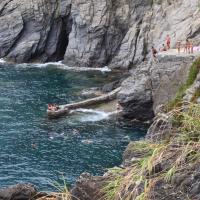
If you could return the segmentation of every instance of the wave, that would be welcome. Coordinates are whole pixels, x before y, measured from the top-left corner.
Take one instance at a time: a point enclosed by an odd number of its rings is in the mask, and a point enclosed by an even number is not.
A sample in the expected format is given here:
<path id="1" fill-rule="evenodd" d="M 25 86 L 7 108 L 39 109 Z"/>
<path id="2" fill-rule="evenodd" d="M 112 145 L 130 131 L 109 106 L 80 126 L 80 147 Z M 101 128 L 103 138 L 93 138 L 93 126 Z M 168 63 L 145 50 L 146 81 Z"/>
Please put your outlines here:
<path id="1" fill-rule="evenodd" d="M 84 139 L 86 140 L 82 140 L 80 141 L 84 144 L 90 144 L 94 143 L 94 141 L 90 139 Z"/>
<path id="2" fill-rule="evenodd" d="M 6 62 L 2 57 L 0 60 L 0 63 L 5 63 Z"/>
<path id="3" fill-rule="evenodd" d="M 87 109 L 79 108 L 81 109 L 76 109 L 71 112 L 76 113 L 82 113 L 85 115 L 83 116 L 82 116 L 78 119 L 82 122 L 95 122 L 109 119 L 112 116 L 118 113 L 116 112 L 118 111 L 111 112 L 107 112 L 91 109 Z"/>
<path id="4" fill-rule="evenodd" d="M 58 68 L 58 69 L 74 71 L 78 72 L 85 71 L 94 71 L 109 72 L 112 70 L 106 66 L 102 68 L 97 68 L 81 67 L 70 67 L 62 63 L 62 61 L 57 61 L 59 62 L 55 62 L 39 63 L 27 63 L 17 64 L 17 67 L 21 67 L 26 68 L 26 67 L 31 68 L 35 67 L 38 68 L 46 68 L 51 66 L 52 67 Z"/>
<path id="5" fill-rule="evenodd" d="M 75 112 L 84 113 L 84 116 L 80 117 L 79 121 L 80 120 L 82 122 L 94 122 L 104 120 L 109 118 L 110 113 L 108 113 L 101 111 L 90 109 L 85 109 L 79 108 L 81 109 L 77 109 L 72 112 Z"/>

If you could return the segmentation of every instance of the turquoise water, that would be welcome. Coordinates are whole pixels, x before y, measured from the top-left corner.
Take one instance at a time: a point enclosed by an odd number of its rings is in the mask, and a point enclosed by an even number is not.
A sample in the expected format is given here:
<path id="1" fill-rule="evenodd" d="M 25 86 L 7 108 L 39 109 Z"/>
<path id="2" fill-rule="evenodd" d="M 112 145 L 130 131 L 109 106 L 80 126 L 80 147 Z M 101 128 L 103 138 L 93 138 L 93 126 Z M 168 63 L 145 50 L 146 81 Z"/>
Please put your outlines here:
<path id="1" fill-rule="evenodd" d="M 96 113 L 78 113 L 70 116 L 55 120 L 49 120 L 46 116 L 46 105 L 50 102 L 62 104 L 82 99 L 79 92 L 83 89 L 101 85 L 112 78 L 111 74 L 76 72 L 66 71 L 50 67 L 46 68 L 29 67 L 25 65 L 17 66 L 12 65 L 0 64 L 0 165 L 0 187 L 9 186 L 21 182 L 27 182 L 35 184 L 42 190 L 53 190 L 49 183 L 55 180 L 59 182 L 61 173 L 68 182 L 68 183 L 73 184 L 78 176 L 83 172 L 87 171 L 95 175 L 99 175 L 103 173 L 105 169 L 121 164 L 122 153 L 130 140 L 137 140 L 144 136 L 145 129 L 137 127 L 134 128 L 117 126 L 115 122 L 111 120 L 97 120 L 103 117 Z"/>

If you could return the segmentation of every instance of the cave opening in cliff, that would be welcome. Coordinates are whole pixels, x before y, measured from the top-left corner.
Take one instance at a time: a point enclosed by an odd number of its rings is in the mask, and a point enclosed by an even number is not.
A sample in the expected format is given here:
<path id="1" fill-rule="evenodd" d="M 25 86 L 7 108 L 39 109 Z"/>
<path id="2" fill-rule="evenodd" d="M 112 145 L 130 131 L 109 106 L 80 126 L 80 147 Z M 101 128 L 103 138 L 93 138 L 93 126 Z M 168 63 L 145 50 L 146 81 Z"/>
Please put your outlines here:
<path id="1" fill-rule="evenodd" d="M 57 61 L 63 60 L 64 58 L 65 53 L 69 42 L 69 35 L 71 31 L 72 26 L 72 22 L 71 18 L 67 18 L 69 17 L 65 18 L 61 18 L 62 24 L 59 40 L 57 47 L 56 54 L 55 58 L 56 58 Z"/>

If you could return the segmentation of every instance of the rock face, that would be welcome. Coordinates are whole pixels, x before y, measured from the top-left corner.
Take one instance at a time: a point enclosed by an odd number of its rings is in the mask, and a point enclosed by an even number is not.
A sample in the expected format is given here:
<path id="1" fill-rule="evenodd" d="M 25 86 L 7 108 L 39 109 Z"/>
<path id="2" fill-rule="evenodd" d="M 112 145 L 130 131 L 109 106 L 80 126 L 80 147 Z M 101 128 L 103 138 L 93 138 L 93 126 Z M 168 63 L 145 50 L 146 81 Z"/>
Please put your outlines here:
<path id="1" fill-rule="evenodd" d="M 176 41 L 179 39 L 185 41 L 186 38 L 193 38 L 195 44 L 200 44 L 199 34 L 200 24 L 198 20 L 200 16 L 198 0 L 191 1 L 183 0 L 171 0 L 159 2 L 146 0 L 142 1 L 138 0 L 104 0 L 100 2 L 96 1 L 84 1 L 75 0 L 72 4 L 71 14 L 73 19 L 72 31 L 70 34 L 69 44 L 65 56 L 65 61 L 67 64 L 79 66 L 100 67 L 104 65 L 109 65 L 114 68 L 127 68 L 131 66 L 135 63 L 139 62 L 145 59 L 148 53 L 150 48 L 153 43 L 156 47 L 160 47 L 168 33 L 172 38 L 172 46 L 175 46 Z M 182 27 L 190 27 L 186 29 Z"/>
<path id="2" fill-rule="evenodd" d="M 188 102 L 192 102 L 190 101 L 200 103 L 200 71 L 197 76 L 195 81 L 191 87 L 187 90 L 185 95 L 183 99 L 184 99 L 184 101 Z"/>
<path id="3" fill-rule="evenodd" d="M 128 78 L 122 83 L 121 91 L 119 92 L 118 99 L 124 110 L 123 114 L 125 118 L 133 119 L 133 118 L 144 121 L 150 119 L 158 112 L 157 110 L 158 106 L 166 103 L 174 98 L 177 91 L 181 84 L 185 82 L 187 78 L 191 64 L 195 57 L 191 56 L 172 55 L 166 55 L 160 54 L 158 58 L 160 62 L 156 63 L 143 63 L 131 72 L 132 75 Z"/>
<path id="4" fill-rule="evenodd" d="M 77 181 L 74 187 L 71 192 L 73 196 L 73 200 L 78 200 L 76 199 L 84 200 L 88 200 L 101 199 L 101 194 L 100 190 L 102 187 L 104 183 L 108 178 L 106 177 L 94 177 L 87 173 L 83 173 Z"/>
<path id="5" fill-rule="evenodd" d="M 168 33 L 172 38 L 172 45 L 173 47 L 178 39 L 183 40 L 187 38 L 193 39 L 195 45 L 200 45 L 199 1 L 177 0 L 158 1 L 142 0 L 104 0 L 100 1 L 94 0 L 33 0 L 29 1 L 21 0 L 5 0 L 0 3 L 0 56 L 18 62 L 41 61 L 59 60 L 64 58 L 66 64 L 72 66 L 101 67 L 105 65 L 115 68 L 128 68 L 137 63 L 145 59 L 148 55 L 149 49 L 153 43 L 158 49 L 163 42 Z"/>
<path id="6" fill-rule="evenodd" d="M 3 189 L 0 190 L 0 199 L 3 200 L 27 200 L 34 199 L 35 195 L 36 197 L 37 192 L 36 188 L 33 185 L 29 184 L 19 184 L 15 186 L 9 188 Z"/>
<path id="7" fill-rule="evenodd" d="M 128 0 L 104 0 L 100 1 L 82 0 L 84 1 L 75 0 L 72 4 L 72 10 L 71 12 L 73 20 L 72 32 L 70 34 L 68 47 L 65 56 L 66 63 L 73 65 L 77 65 L 93 67 L 97 66 L 100 67 L 107 64 L 112 63 L 112 60 L 116 55 L 115 63 L 116 61 L 118 63 L 117 59 L 123 59 L 116 56 L 119 53 L 123 53 L 124 58 L 129 56 L 132 62 L 134 57 L 137 38 L 138 32 L 137 28 L 141 21 L 146 10 L 150 8 L 150 4 L 148 0 L 141 1 L 137 0 L 133 2 Z M 126 50 L 125 47 L 128 43 L 129 49 Z M 129 40 L 128 36 L 132 35 Z M 130 64 L 126 63 L 126 67 Z M 124 62 L 129 62 L 128 60 Z"/>
<path id="8" fill-rule="evenodd" d="M 29 1 L 21 0 L 5 0 L 0 3 L 0 57 L 5 57 L 10 60 L 17 62 L 23 62 L 34 61 L 36 60 L 45 62 L 45 61 L 62 59 L 66 49 L 68 42 L 68 35 L 71 30 L 70 27 L 71 20 L 70 19 L 70 1 L 66 0 L 59 0 L 61 1 L 53 0 L 49 1 L 43 0 L 33 0 Z"/>

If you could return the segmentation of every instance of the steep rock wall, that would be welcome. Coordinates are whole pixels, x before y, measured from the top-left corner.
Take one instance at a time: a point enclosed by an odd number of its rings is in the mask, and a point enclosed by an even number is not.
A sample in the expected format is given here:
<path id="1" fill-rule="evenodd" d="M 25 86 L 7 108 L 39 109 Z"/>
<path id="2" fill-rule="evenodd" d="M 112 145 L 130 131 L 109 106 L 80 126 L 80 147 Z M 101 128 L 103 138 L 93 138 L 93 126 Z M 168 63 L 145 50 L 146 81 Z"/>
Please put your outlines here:
<path id="1" fill-rule="evenodd" d="M 69 17 L 70 11 L 71 6 L 70 1 L 66 0 L 59 1 L 53 0 L 50 1 L 46 0 L 33 0 L 29 1 L 21 0 L 6 0 L 0 3 L 0 56 L 11 60 L 17 62 L 25 62 L 33 60 L 36 60 L 44 62 L 50 60 L 55 60 L 62 59 L 66 49 L 68 41 L 68 35 L 70 31 L 70 21 Z"/>
<path id="2" fill-rule="evenodd" d="M 148 55 L 151 44 L 159 48 L 168 33 L 172 38 L 172 45 L 173 47 L 178 39 L 183 40 L 187 38 L 193 38 L 196 45 L 200 45 L 200 25 L 199 21 L 200 15 L 199 0 L 165 0 L 161 1 L 145 0 L 104 0 L 100 1 L 94 0 L 33 0 L 29 1 L 21 0 L 5 0 L 0 3 L 0 57 L 4 57 L 18 62 L 59 60 L 64 58 L 66 64 L 73 66 L 100 67 L 108 65 L 114 68 L 119 68 L 126 69 L 144 60 Z"/>
<path id="3" fill-rule="evenodd" d="M 73 27 L 70 35 L 69 44 L 65 56 L 65 62 L 68 64 L 77 66 L 98 67 L 105 65 L 109 65 L 114 68 L 128 68 L 145 59 L 148 55 L 151 46 L 161 47 L 162 43 L 168 33 L 172 38 L 172 46 L 175 46 L 176 41 L 179 39 L 185 41 L 186 38 L 193 38 L 196 45 L 200 44 L 200 39 L 199 35 L 200 27 L 199 19 L 200 15 L 199 4 L 198 0 L 189 1 L 187 0 L 166 0 L 162 1 L 136 0 L 104 0 L 100 2 L 91 0 L 87 1 L 76 0 L 72 2 L 72 9 Z"/>
<path id="4" fill-rule="evenodd" d="M 121 90 L 118 95 L 118 99 L 123 108 L 123 112 L 122 115 L 126 118 L 133 119 L 137 119 L 143 121 L 148 120 L 153 118 L 154 114 L 156 114 L 158 109 L 160 105 L 163 105 L 173 99 L 180 86 L 186 81 L 190 68 L 191 64 L 196 58 L 195 56 L 167 55 L 162 55 L 162 54 L 158 56 L 159 62 L 150 63 L 145 62 L 141 64 L 136 68 L 131 71 L 131 76 L 122 83 Z"/>

